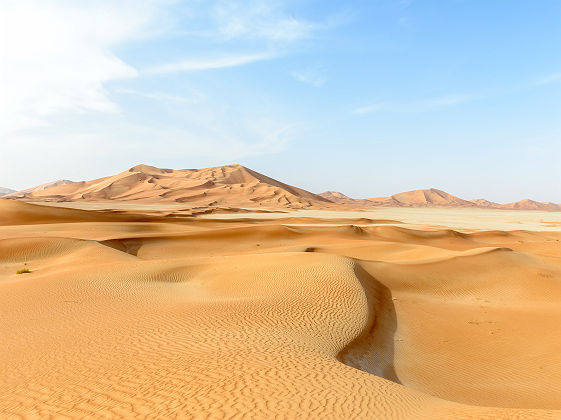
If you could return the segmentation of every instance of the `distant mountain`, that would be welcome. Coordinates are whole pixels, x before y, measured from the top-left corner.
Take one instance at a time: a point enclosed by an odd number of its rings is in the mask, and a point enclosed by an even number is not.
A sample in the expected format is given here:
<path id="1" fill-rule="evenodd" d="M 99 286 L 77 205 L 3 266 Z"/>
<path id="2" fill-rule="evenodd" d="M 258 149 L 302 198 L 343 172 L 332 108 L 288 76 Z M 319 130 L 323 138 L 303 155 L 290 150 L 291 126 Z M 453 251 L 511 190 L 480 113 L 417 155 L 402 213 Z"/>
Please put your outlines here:
<path id="1" fill-rule="evenodd" d="M 0 196 L 4 196 L 12 193 L 16 191 L 8 188 L 0 187 Z"/>
<path id="2" fill-rule="evenodd" d="M 74 182 L 59 180 L 57 185 L 41 186 L 13 194 L 10 198 L 20 198 L 30 201 L 103 201 L 108 200 L 157 202 L 178 202 L 201 206 L 217 205 L 226 206 L 260 206 L 302 208 L 332 205 L 330 201 L 318 195 L 296 187 L 288 185 L 242 166 L 237 164 L 200 169 L 185 169 L 179 170 L 163 169 L 147 165 L 139 165 L 115 175 L 90 181 Z"/>

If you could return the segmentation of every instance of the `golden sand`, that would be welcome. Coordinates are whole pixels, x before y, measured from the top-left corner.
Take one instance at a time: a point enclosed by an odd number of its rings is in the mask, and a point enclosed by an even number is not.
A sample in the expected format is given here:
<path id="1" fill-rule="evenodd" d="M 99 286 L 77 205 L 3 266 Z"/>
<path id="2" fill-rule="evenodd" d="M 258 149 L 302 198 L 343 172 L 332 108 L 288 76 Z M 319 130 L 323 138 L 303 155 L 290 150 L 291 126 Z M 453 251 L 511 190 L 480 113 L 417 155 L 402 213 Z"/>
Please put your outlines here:
<path id="1" fill-rule="evenodd" d="M 117 212 L 57 208 L 0 200 L 0 367 L 0 418 L 82 417 L 237 418 L 379 418 L 428 419 L 561 418 L 561 336 L 557 333 L 561 320 L 561 231 L 520 229 L 516 223 L 508 230 L 466 228 L 485 210 L 465 211 L 463 229 L 443 221 L 426 224 L 386 213 L 341 216 L 298 212 L 283 219 L 261 214 L 238 214 L 225 219 L 196 217 L 153 208 L 136 211 L 122 208 Z M 515 218 L 517 213 L 504 211 L 504 218 Z M 24 267 L 31 273 L 15 274 Z"/>

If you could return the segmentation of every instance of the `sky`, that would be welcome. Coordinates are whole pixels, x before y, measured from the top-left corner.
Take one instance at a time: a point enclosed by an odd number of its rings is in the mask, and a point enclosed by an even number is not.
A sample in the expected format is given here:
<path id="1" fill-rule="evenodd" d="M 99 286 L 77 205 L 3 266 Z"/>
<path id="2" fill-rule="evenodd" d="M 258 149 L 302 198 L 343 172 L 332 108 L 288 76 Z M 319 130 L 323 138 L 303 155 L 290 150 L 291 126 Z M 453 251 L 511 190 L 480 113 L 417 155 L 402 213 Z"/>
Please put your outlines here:
<path id="1" fill-rule="evenodd" d="M 0 186 L 21 189 L 58 179 L 88 180 L 118 173 L 140 163 L 176 169 L 197 168 L 238 163 L 282 181 L 315 192 L 336 190 L 355 198 L 377 197 L 420 188 L 438 188 L 466 199 L 484 198 L 503 203 L 527 198 L 561 203 L 561 2 L 557 0 L 361 0 L 339 1 L 323 0 L 55 1 L 0 0 Z"/>

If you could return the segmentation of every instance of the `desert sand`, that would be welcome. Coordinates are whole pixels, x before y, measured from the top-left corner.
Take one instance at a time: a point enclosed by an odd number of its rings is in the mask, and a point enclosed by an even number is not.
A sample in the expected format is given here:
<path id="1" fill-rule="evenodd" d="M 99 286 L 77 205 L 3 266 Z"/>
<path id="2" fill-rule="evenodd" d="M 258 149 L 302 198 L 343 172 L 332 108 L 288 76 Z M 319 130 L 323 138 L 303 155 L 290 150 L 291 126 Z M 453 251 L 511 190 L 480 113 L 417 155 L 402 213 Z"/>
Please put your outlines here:
<path id="1" fill-rule="evenodd" d="M 530 212 L 498 211 L 508 219 L 521 218 L 507 229 L 494 210 L 466 209 L 447 216 L 418 216 L 433 209 L 381 209 L 370 212 L 342 212 L 300 211 L 277 213 L 198 214 L 196 210 L 167 205 L 107 205 L 80 203 L 82 209 L 37 205 L 0 199 L 0 364 L 0 418 L 105 418 L 109 417 L 262 418 L 375 418 L 430 419 L 561 418 L 561 338 L 557 332 L 561 319 L 561 227 L 555 220 L 541 229 L 528 230 Z M 480 229 L 473 226 L 474 220 L 486 221 Z M 26 267 L 31 273 L 15 274 Z"/>

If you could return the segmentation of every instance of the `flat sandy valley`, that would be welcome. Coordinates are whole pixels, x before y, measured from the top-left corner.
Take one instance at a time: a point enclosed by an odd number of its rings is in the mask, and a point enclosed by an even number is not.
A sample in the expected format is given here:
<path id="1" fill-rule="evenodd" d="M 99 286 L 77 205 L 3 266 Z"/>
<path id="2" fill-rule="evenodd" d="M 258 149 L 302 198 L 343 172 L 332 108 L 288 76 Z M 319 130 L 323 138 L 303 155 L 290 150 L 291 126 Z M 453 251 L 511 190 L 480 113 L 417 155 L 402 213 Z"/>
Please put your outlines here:
<path id="1" fill-rule="evenodd" d="M 561 221 L 561 213 L 510 210 L 381 208 L 364 211 L 289 210 L 280 212 L 201 214 L 183 205 L 140 205 L 130 202 L 76 203 L 42 206 L 0 199 L 0 312 L 1 346 L 0 418 L 106 418 L 110 417 L 185 418 L 395 418 L 412 419 L 561 418 Z"/>

